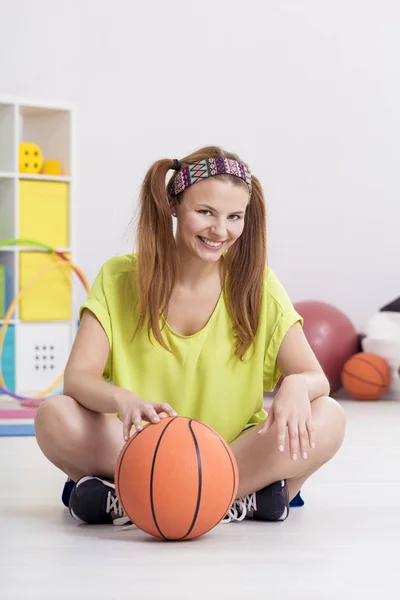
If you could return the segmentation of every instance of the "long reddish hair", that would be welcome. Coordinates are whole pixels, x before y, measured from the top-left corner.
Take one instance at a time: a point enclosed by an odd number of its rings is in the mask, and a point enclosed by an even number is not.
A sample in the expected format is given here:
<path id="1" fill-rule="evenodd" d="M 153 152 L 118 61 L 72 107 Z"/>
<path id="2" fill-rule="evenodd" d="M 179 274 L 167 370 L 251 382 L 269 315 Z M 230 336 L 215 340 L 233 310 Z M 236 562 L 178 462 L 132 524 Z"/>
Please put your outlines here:
<path id="1" fill-rule="evenodd" d="M 148 336 L 152 333 L 157 341 L 167 350 L 172 352 L 163 338 L 160 323 L 160 315 L 165 314 L 175 283 L 178 266 L 178 257 L 173 230 L 173 225 L 167 192 L 166 177 L 173 164 L 172 159 L 163 159 L 155 162 L 148 171 L 142 184 L 140 196 L 140 209 L 137 231 L 138 257 L 134 275 L 138 293 L 139 318 L 134 335 L 143 327 L 148 316 Z M 252 346 L 258 325 L 261 306 L 263 281 L 266 267 L 266 212 L 264 195 L 260 181 L 252 174 L 252 193 L 246 212 L 243 233 L 228 250 L 224 258 L 226 267 L 226 287 L 224 291 L 227 304 L 232 320 L 233 330 L 236 339 L 235 355 L 243 360 L 248 349 Z M 220 157 L 234 159 L 248 166 L 235 154 L 227 152 L 219 147 L 211 146 L 202 148 L 180 160 L 182 168 L 202 160 L 214 157 Z M 248 190 L 247 184 L 235 175 L 222 174 L 215 176 L 232 184 L 244 186 Z M 183 192 L 173 200 L 181 204 L 185 192 Z"/>

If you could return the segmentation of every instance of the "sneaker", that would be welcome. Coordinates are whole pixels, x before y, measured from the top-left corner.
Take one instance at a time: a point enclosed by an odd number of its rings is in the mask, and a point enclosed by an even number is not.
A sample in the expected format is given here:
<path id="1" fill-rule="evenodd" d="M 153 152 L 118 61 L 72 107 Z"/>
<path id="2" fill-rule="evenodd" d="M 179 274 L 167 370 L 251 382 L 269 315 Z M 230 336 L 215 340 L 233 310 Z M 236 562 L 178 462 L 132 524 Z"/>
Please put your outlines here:
<path id="1" fill-rule="evenodd" d="M 80 479 L 74 487 L 71 493 L 69 501 L 69 509 L 71 516 L 80 522 L 91 524 L 105 524 L 124 525 L 130 523 L 130 520 L 124 512 L 115 492 L 115 486 L 111 481 L 97 477 L 91 476 L 87 476 Z"/>
<path id="2" fill-rule="evenodd" d="M 283 521 L 289 516 L 289 498 L 286 480 L 282 480 L 269 485 L 262 489 L 239 499 L 235 501 L 225 517 L 221 523 L 228 523 L 234 521 L 241 521 L 246 518 L 261 521 Z"/>
<path id="3" fill-rule="evenodd" d="M 66 483 L 65 481 L 62 493 L 62 502 L 67 509 L 69 506 L 69 501 L 72 491 L 75 486 L 75 482 L 71 478 L 67 478 Z"/>

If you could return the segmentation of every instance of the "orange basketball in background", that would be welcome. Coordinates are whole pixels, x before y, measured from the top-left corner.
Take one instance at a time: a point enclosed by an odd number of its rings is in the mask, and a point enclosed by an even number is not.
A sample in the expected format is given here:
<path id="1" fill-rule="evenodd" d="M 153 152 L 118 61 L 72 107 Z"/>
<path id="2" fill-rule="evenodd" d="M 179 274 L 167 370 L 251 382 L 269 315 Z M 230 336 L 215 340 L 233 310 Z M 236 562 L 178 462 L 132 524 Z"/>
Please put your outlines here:
<path id="1" fill-rule="evenodd" d="M 390 367 L 386 360 L 379 356 L 371 353 L 361 352 L 354 355 L 345 363 L 341 377 L 343 386 L 352 397 L 359 400 L 377 400 L 386 392 L 390 384 Z"/>
<path id="2" fill-rule="evenodd" d="M 134 524 L 152 536 L 167 540 L 186 540 L 200 536 L 214 527 L 224 518 L 236 497 L 238 485 L 238 472 L 235 458 L 228 444 L 216 431 L 199 421 L 183 417 L 168 417 L 155 424 L 148 425 L 141 431 L 134 434 L 125 444 L 118 458 L 115 473 L 116 492 L 124 510 Z"/>

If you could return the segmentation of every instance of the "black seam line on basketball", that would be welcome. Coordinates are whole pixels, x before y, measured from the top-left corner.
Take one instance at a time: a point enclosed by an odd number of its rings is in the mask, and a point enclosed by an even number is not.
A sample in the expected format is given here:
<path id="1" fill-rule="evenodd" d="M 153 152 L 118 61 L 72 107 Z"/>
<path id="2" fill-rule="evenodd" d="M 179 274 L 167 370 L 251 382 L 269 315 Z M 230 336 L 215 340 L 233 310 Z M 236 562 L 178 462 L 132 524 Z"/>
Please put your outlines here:
<path id="1" fill-rule="evenodd" d="M 373 368 L 379 375 L 381 379 L 383 386 L 384 384 L 384 377 L 383 375 L 376 365 L 363 356 L 359 356 L 356 360 L 357 362 L 360 361 L 364 362 Z"/>
<path id="2" fill-rule="evenodd" d="M 233 475 L 233 489 L 231 497 L 231 500 L 228 507 L 222 516 L 221 519 L 224 517 L 232 505 L 234 500 L 235 500 L 234 496 L 236 483 L 236 476 L 234 467 L 232 459 L 230 454 L 222 440 L 221 440 L 218 435 L 217 437 L 226 452 L 231 463 Z M 205 426 L 215 435 L 215 431 L 210 427 L 203 423 L 201 423 Z"/>
<path id="3" fill-rule="evenodd" d="M 202 468 L 201 457 L 198 442 L 192 427 L 192 423 L 193 419 L 188 420 L 188 426 L 193 438 L 194 443 L 196 452 L 198 469 L 198 491 L 195 511 L 194 513 L 193 520 L 187 532 L 181 539 L 186 538 L 191 532 L 196 522 L 199 511 L 201 498 L 202 484 Z"/>
<path id="4" fill-rule="evenodd" d="M 380 384 L 366 380 L 350 372 L 345 369 L 343 372 L 345 374 L 363 383 L 370 384 L 368 385 L 374 386 L 380 388 L 384 388 L 388 387 L 384 384 Z"/>
<path id="5" fill-rule="evenodd" d="M 154 505 L 153 488 L 153 480 L 155 465 L 156 460 L 159 447 L 162 439 L 165 433 L 168 428 L 174 421 L 178 417 L 174 417 L 166 426 L 162 432 L 157 442 L 153 458 L 150 479 L 150 497 L 151 509 L 153 517 L 154 522 L 158 531 L 165 540 L 169 540 L 162 532 L 158 524 L 156 517 Z"/>
<path id="6" fill-rule="evenodd" d="M 221 518 L 222 519 L 225 517 L 228 511 L 231 507 L 235 499 L 234 495 L 235 493 L 236 481 L 236 477 L 235 470 L 231 456 L 223 441 L 222 441 L 218 435 L 217 434 L 217 439 L 219 440 L 228 456 L 229 459 L 231 463 L 233 476 L 233 488 L 231 496 L 231 501 L 230 501 L 228 506 Z M 206 427 L 215 435 L 217 433 L 211 427 L 199 421 L 195 421 Z"/>
<path id="7" fill-rule="evenodd" d="M 140 434 L 144 433 L 144 432 L 150 424 L 149 424 L 139 431 L 136 430 L 134 434 L 131 436 L 124 449 L 119 463 L 118 472 L 115 478 L 118 482 L 118 486 L 120 489 L 119 483 L 121 466 L 122 466 L 124 456 L 131 444 Z M 120 491 L 120 497 L 119 499 L 123 509 L 126 514 L 126 511 L 123 504 L 122 494 Z M 115 485 L 115 481 L 114 479 L 114 483 Z"/>

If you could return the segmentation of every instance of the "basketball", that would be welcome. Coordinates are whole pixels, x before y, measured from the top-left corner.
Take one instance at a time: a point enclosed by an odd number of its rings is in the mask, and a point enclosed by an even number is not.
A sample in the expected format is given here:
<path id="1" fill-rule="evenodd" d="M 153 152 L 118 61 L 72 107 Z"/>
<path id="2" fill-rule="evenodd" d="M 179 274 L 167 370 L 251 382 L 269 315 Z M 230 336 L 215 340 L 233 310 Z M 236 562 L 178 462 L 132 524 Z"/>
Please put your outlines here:
<path id="1" fill-rule="evenodd" d="M 342 383 L 344 388 L 354 399 L 363 400 L 377 400 L 386 392 L 390 384 L 390 367 L 386 360 L 379 356 L 371 353 L 364 352 L 360 352 L 351 357 L 345 364 L 342 373 Z"/>
<path id="2" fill-rule="evenodd" d="M 115 483 L 117 496 L 126 514 L 135 525 L 152 536 L 166 540 L 187 540 L 201 536 L 213 528 L 224 518 L 236 497 L 238 485 L 238 472 L 235 458 L 229 446 L 217 432 L 202 422 L 184 417 L 168 417 L 137 432 L 126 442 L 118 458 L 115 471 Z"/>

